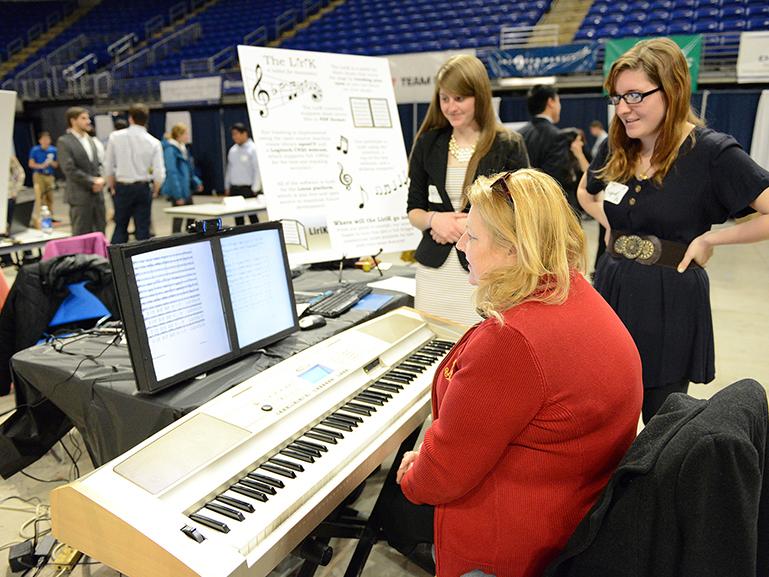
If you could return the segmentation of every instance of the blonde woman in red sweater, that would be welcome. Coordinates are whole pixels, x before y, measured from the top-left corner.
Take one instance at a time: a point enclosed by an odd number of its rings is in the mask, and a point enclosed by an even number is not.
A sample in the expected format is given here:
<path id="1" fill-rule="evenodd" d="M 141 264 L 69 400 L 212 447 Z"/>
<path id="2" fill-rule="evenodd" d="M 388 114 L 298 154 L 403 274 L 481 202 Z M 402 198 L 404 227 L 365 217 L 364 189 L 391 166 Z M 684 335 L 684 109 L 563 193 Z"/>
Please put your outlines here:
<path id="1" fill-rule="evenodd" d="M 432 393 L 433 421 L 418 452 L 406 453 L 396 476 L 404 495 L 411 503 L 433 505 L 436 565 L 438 577 L 456 577 L 476 569 L 500 577 L 538 577 L 567 541 L 577 524 L 591 507 L 634 438 L 642 404 L 641 362 L 634 342 L 615 313 L 579 272 L 585 265 L 585 235 L 555 180 L 539 171 L 524 169 L 490 178 L 480 177 L 469 189 L 470 210 L 465 231 L 456 246 L 468 256 L 470 283 L 477 285 L 475 303 L 485 320 L 468 330 L 437 370 Z M 429 507 L 414 507 L 414 511 L 430 511 Z"/>

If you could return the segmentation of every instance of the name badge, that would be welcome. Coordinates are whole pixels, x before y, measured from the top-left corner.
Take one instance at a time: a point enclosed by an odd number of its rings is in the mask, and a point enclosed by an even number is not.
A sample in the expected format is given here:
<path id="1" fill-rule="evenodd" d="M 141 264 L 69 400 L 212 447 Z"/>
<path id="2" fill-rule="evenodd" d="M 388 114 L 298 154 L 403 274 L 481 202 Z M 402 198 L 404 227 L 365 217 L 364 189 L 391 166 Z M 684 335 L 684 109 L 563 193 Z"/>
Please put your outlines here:
<path id="1" fill-rule="evenodd" d="M 608 184 L 604 190 L 604 200 L 616 205 L 620 204 L 620 203 L 629 189 L 629 187 L 620 183 L 612 181 Z"/>
<path id="2" fill-rule="evenodd" d="M 443 201 L 437 188 L 435 185 L 428 185 L 428 202 L 433 203 L 439 204 L 443 202 Z"/>

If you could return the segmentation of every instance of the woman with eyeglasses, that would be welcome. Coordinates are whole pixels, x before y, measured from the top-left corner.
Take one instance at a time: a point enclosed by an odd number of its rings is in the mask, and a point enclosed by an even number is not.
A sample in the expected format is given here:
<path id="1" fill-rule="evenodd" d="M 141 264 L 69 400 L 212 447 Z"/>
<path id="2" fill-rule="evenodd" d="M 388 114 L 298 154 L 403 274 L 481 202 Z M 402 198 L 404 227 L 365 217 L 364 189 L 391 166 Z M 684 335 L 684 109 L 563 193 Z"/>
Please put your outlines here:
<path id="1" fill-rule="evenodd" d="M 577 196 L 584 209 L 608 229 L 607 252 L 597 264 L 594 285 L 624 322 L 637 344 L 643 364 L 644 397 L 643 418 L 647 423 L 671 392 L 687 392 L 689 382 L 708 383 L 714 378 L 714 348 L 708 277 L 704 268 L 717 245 L 755 242 L 769 238 L 769 173 L 752 161 L 733 137 L 705 128 L 690 108 L 691 84 L 686 59 L 679 47 L 667 38 L 641 41 L 614 62 L 604 84 L 612 104 L 616 105 L 616 116 L 610 127 L 609 136 L 580 183 Z M 756 219 L 711 231 L 711 226 L 753 211 L 761 214 Z"/>
<path id="2" fill-rule="evenodd" d="M 479 177 L 466 193 L 471 205 L 465 229 L 456 247 L 467 256 L 470 283 L 477 287 L 474 304 L 486 320 L 468 330 L 437 369 L 432 390 L 433 420 L 418 451 L 406 453 L 395 477 L 411 506 L 394 506 L 401 515 L 400 524 L 419 526 L 425 514 L 433 516 L 437 576 L 456 577 L 478 570 L 499 577 L 532 577 L 541 575 L 546 565 L 556 556 L 599 495 L 636 434 L 642 395 L 640 357 L 628 332 L 613 311 L 580 273 L 585 263 L 585 236 L 557 181 L 537 170 L 525 169 L 491 178 Z M 600 334 L 601 346 L 594 344 Z"/>
<path id="3" fill-rule="evenodd" d="M 451 57 L 439 70 L 436 76 L 434 95 L 425 118 L 417 134 L 409 162 L 410 182 L 407 209 L 410 223 L 424 234 L 414 254 L 417 261 L 415 308 L 469 326 L 481 320 L 471 306 L 471 293 L 467 280 L 466 264 L 454 248 L 464 229 L 467 207 L 463 191 L 478 175 L 530 166 L 522 137 L 516 133 L 510 133 L 498 122 L 492 105 L 490 81 L 483 63 L 475 56 L 464 54 Z"/>

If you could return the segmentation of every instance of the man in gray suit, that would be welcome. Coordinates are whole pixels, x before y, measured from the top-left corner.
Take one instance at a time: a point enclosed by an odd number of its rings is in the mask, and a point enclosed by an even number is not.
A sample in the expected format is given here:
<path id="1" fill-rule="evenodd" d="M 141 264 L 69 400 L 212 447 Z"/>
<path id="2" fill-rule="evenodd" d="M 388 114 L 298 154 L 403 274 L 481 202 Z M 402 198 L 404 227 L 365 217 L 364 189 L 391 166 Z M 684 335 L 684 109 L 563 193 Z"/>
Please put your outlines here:
<path id="1" fill-rule="evenodd" d="M 105 180 L 101 175 L 101 167 L 96 147 L 88 132 L 92 126 L 88 111 L 80 107 L 70 107 L 66 113 L 69 129 L 57 141 L 60 167 L 66 178 L 65 199 L 70 204 L 70 215 L 72 234 L 77 235 L 98 231 L 104 233 L 106 225 L 106 215 L 103 194 Z"/>

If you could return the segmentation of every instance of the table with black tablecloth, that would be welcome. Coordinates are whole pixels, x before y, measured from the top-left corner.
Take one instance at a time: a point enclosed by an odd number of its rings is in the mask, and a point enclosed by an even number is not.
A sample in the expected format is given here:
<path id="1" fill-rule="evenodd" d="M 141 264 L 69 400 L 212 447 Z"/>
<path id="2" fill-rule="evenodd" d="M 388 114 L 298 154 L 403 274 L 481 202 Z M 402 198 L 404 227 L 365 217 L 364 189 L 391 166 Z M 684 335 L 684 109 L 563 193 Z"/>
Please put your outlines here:
<path id="1" fill-rule="evenodd" d="M 221 393 L 290 356 L 350 327 L 393 309 L 414 304 L 412 297 L 403 293 L 374 289 L 374 293 L 392 296 L 378 310 L 352 309 L 336 319 L 329 319 L 326 326 L 306 331 L 297 332 L 274 344 L 200 377 L 152 395 L 137 392 L 127 345 L 117 332 L 98 331 L 62 340 L 54 344 L 40 345 L 17 353 L 12 360 L 17 406 L 17 412 L 0 428 L 0 475 L 6 478 L 30 464 L 48 451 L 74 425 L 82 435 L 94 465 L 99 466 L 114 458 Z M 338 286 L 338 271 L 309 270 L 293 280 L 296 291 L 321 290 Z M 346 282 L 371 282 L 381 278 L 376 270 L 368 273 L 355 269 L 345 269 L 342 276 Z M 385 276 L 413 276 L 413 269 L 396 265 Z"/>

